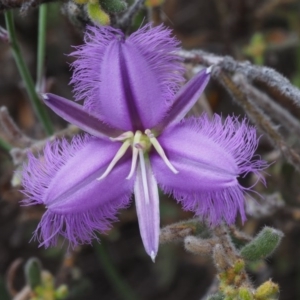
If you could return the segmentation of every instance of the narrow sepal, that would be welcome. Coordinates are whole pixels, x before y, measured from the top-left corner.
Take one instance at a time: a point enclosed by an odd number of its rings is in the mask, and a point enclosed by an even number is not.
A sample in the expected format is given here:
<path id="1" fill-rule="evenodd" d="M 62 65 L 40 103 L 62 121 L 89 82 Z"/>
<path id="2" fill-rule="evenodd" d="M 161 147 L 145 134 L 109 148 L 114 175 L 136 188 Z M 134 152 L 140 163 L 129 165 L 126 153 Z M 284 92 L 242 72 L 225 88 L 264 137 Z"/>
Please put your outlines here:
<path id="1" fill-rule="evenodd" d="M 89 112 L 80 105 L 74 102 L 53 94 L 47 93 L 49 94 L 43 94 L 42 96 L 45 104 L 61 117 L 68 122 L 77 126 L 81 129 L 90 134 L 94 136 L 107 139 L 109 137 L 115 137 L 121 134 L 121 131 L 106 125 L 106 124 L 99 120 L 96 116 Z"/>
<path id="2" fill-rule="evenodd" d="M 165 128 L 173 124 L 175 124 L 182 120 L 199 98 L 202 93 L 207 85 L 209 81 L 210 77 L 211 68 L 206 68 L 200 72 L 186 84 L 182 87 L 180 91 L 176 95 L 173 104 L 169 110 L 167 115 L 164 118 L 161 123 L 153 128 L 154 131 L 161 132 Z"/>
<path id="3" fill-rule="evenodd" d="M 159 205 L 159 197 L 157 183 L 153 175 L 152 171 L 151 166 L 148 159 L 141 159 L 142 154 L 141 153 L 139 163 L 137 169 L 136 179 L 134 187 L 134 191 L 136 207 L 138 218 L 140 232 L 145 249 L 147 253 L 151 258 L 154 262 L 158 249 L 159 239 L 160 226 Z"/>

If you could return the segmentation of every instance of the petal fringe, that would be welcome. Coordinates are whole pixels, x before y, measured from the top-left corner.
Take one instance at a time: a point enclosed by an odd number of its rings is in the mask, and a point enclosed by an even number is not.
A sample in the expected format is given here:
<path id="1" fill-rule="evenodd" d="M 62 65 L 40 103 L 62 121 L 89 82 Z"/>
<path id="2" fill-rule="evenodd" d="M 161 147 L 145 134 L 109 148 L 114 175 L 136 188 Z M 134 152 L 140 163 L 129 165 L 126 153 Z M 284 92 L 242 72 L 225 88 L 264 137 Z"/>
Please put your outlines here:
<path id="1" fill-rule="evenodd" d="M 244 205 L 245 199 L 243 192 L 243 188 L 237 184 L 235 187 L 229 187 L 229 188 L 212 191 L 204 191 L 197 193 L 189 193 L 177 191 L 166 187 L 163 187 L 164 192 L 168 193 L 172 193 L 175 198 L 178 202 L 182 204 L 184 210 L 192 211 L 204 221 L 206 221 L 209 225 L 214 226 L 221 224 L 224 220 L 227 224 L 231 224 L 235 223 L 237 215 L 239 214 L 243 223 L 246 221 L 245 209 Z"/>
<path id="2" fill-rule="evenodd" d="M 240 176 L 244 176 L 250 172 L 257 176 L 257 181 L 265 182 L 261 172 L 269 165 L 258 156 L 254 156 L 258 143 L 255 127 L 249 125 L 245 119 L 239 122 L 237 117 L 227 117 L 223 123 L 221 116 L 215 115 L 211 120 L 206 114 L 198 118 L 191 118 L 183 121 L 165 131 L 158 139 L 165 151 L 167 156 L 179 173 L 175 175 L 169 171 L 157 154 L 153 151 L 150 158 L 155 177 L 162 189 L 168 193 L 172 193 L 185 209 L 193 211 L 213 225 L 219 224 L 224 220 L 231 225 L 239 212 L 243 222 L 246 218 L 244 208 L 244 191 L 251 191 L 252 187 L 248 188 L 242 187 L 236 179 Z"/>
<path id="3" fill-rule="evenodd" d="M 152 27 L 149 23 L 128 37 L 128 41 L 135 45 L 140 51 L 147 61 L 152 71 L 156 74 L 157 78 L 163 98 L 167 101 L 174 101 L 174 96 L 178 91 L 182 83 L 185 81 L 183 75 L 186 69 L 181 65 L 182 59 L 174 52 L 178 49 L 180 42 L 172 36 L 172 31 L 162 25 L 156 27 Z"/>
<path id="4" fill-rule="evenodd" d="M 126 195 L 99 207 L 95 208 L 79 213 L 61 214 L 50 211 L 52 210 L 47 210 L 43 216 L 38 226 L 34 232 L 33 239 L 38 241 L 41 246 L 48 247 L 57 245 L 58 240 L 60 236 L 68 240 L 69 242 L 69 246 L 74 247 L 80 244 L 90 244 L 93 239 L 100 240 L 97 236 L 96 231 L 104 233 L 111 228 L 111 223 L 117 221 L 116 215 L 118 210 L 128 207 L 129 203 L 129 197 Z"/>
<path id="5" fill-rule="evenodd" d="M 49 184 L 53 178 L 53 177 L 67 162 L 70 158 L 75 156 L 77 152 L 81 150 L 92 138 L 88 135 L 78 135 L 73 138 L 71 144 L 65 139 L 52 141 L 46 144 L 43 154 L 42 152 L 37 158 L 30 151 L 28 154 L 28 162 L 23 165 L 22 176 L 22 180 L 23 190 L 21 191 L 27 198 L 22 201 L 22 204 L 27 205 L 43 204 L 44 195 L 46 194 Z"/>
<path id="6" fill-rule="evenodd" d="M 261 171 L 267 168 L 268 164 L 261 159 L 259 155 L 255 155 L 255 152 L 258 146 L 259 139 L 257 135 L 255 126 L 251 126 L 245 117 L 240 123 L 239 118 L 240 117 L 228 116 L 223 123 L 222 116 L 215 114 L 211 119 L 205 114 L 199 118 L 186 119 L 186 123 L 192 130 L 196 130 L 199 134 L 204 135 L 210 138 L 215 142 L 222 146 L 226 152 L 233 156 L 238 167 L 238 174 L 245 176 L 250 172 L 254 173 L 259 179 L 265 183 L 264 177 L 262 176 Z"/>

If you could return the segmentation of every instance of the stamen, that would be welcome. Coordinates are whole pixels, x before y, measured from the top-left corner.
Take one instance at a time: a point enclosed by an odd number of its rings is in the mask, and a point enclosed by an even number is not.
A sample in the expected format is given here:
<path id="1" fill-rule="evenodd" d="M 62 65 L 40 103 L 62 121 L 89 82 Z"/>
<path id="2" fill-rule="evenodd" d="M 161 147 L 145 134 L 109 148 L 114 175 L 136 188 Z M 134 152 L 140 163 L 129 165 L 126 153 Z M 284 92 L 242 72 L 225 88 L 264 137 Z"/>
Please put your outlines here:
<path id="1" fill-rule="evenodd" d="M 122 133 L 120 136 L 114 138 L 110 138 L 111 141 L 123 141 L 127 139 L 133 138 L 134 136 L 132 131 L 130 131 Z"/>
<path id="2" fill-rule="evenodd" d="M 143 151 L 144 150 L 138 150 L 139 156 L 139 161 L 141 168 L 142 181 L 144 194 L 145 199 L 145 203 L 148 204 L 150 203 L 149 195 L 149 191 L 147 178 L 145 162 Z"/>
<path id="3" fill-rule="evenodd" d="M 156 150 L 157 152 L 163 160 L 169 169 L 175 174 L 179 173 L 171 163 L 167 157 L 163 149 L 158 141 L 153 134 L 148 128 L 146 131 L 145 129 L 145 133 L 148 137 L 151 143 Z"/>
<path id="4" fill-rule="evenodd" d="M 126 179 L 130 179 L 133 175 L 135 171 L 136 167 L 137 160 L 138 156 L 138 147 L 135 146 L 139 144 L 142 135 L 141 131 L 137 131 L 135 135 L 134 135 L 132 151 L 132 159 L 130 172 Z"/>
<path id="5" fill-rule="evenodd" d="M 116 164 L 124 155 L 131 144 L 131 142 L 130 140 L 126 140 L 119 149 L 115 156 L 109 165 L 106 170 L 97 180 L 101 180 L 105 178 L 111 171 Z"/>
<path id="6" fill-rule="evenodd" d="M 134 147 L 133 146 L 132 153 L 132 159 L 131 168 L 129 173 L 127 177 L 126 178 L 127 180 L 131 179 L 135 171 L 136 167 L 137 160 L 138 156 L 138 149 Z"/>

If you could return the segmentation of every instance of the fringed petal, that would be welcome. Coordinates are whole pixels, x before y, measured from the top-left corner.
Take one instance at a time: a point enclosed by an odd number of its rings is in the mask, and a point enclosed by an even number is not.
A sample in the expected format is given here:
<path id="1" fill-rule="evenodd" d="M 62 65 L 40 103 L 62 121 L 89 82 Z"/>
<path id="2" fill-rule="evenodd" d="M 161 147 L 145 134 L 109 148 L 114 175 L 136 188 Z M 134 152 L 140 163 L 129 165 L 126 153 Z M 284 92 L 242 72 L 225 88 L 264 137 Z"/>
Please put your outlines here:
<path id="1" fill-rule="evenodd" d="M 220 116 L 216 115 L 211 120 L 205 115 L 200 118 L 188 119 L 166 130 L 158 139 L 171 163 L 179 173 L 175 174 L 169 170 L 161 158 L 153 151 L 150 157 L 156 179 L 165 192 L 173 193 L 176 199 L 182 203 L 184 208 L 190 210 L 203 217 L 213 224 L 217 224 L 224 220 L 228 223 L 234 223 L 238 211 L 241 215 L 245 221 L 243 187 L 239 185 L 237 178 L 250 172 L 254 173 L 261 179 L 260 171 L 268 166 L 258 157 L 252 159 L 258 144 L 255 128 L 248 125 L 246 121 L 239 122 L 236 117 L 228 117 L 223 124 Z"/>
<path id="2" fill-rule="evenodd" d="M 147 26 L 135 33 L 126 40 L 122 33 L 114 29 L 94 27 L 89 27 L 85 45 L 80 47 L 73 54 L 79 58 L 74 64 L 74 73 L 72 82 L 75 86 L 76 99 L 85 99 L 85 106 L 97 114 L 106 123 L 123 130 L 140 130 L 151 128 L 163 119 L 167 112 L 179 83 L 182 79 L 183 68 L 180 63 L 180 59 L 172 53 L 176 49 L 178 42 L 171 35 L 170 31 L 161 26 L 154 28 Z"/>
<path id="3" fill-rule="evenodd" d="M 22 202 L 26 205 L 43 204 L 48 208 L 39 226 L 39 231 L 35 233 L 46 247 L 56 242 L 56 233 L 60 234 L 69 239 L 72 244 L 89 242 L 94 235 L 93 230 L 105 231 L 109 227 L 110 221 L 114 221 L 117 210 L 128 205 L 133 188 L 134 180 L 125 180 L 130 168 L 130 155 L 125 155 L 106 178 L 100 181 L 96 180 L 105 170 L 118 149 L 119 144 L 88 136 L 82 137 L 78 136 L 70 143 L 65 140 L 50 143 L 45 147 L 44 154 L 36 158 L 29 153 L 29 160 L 23 171 L 23 179 L 24 193 L 27 198 Z"/>
<path id="4" fill-rule="evenodd" d="M 84 45 L 76 47 L 76 51 L 75 51 L 69 55 L 77 57 L 77 60 L 72 65 L 74 72 L 70 83 L 74 86 L 75 98 L 77 100 L 86 100 L 88 106 L 95 106 L 99 115 L 99 102 L 98 93 L 101 83 L 100 70 L 104 54 L 109 44 L 113 41 L 120 39 L 124 39 L 124 35 L 121 30 L 103 26 L 99 27 L 95 26 L 88 26 L 84 39 Z M 107 99 L 102 100 L 107 102 Z"/>
<path id="5" fill-rule="evenodd" d="M 40 246 L 48 247 L 57 245 L 60 236 L 68 240 L 71 247 L 81 244 L 90 244 L 93 239 L 98 240 L 96 232 L 104 233 L 111 228 L 111 224 L 119 219 L 116 217 L 118 210 L 126 208 L 129 204 L 130 195 L 119 195 L 117 199 L 112 199 L 107 203 L 98 206 L 92 209 L 84 210 L 80 212 L 64 214 L 53 212 L 50 208 L 45 212 L 38 226 L 34 232 L 33 239 L 37 240 L 40 244 Z"/>
<path id="6" fill-rule="evenodd" d="M 155 74 L 163 99 L 168 102 L 172 103 L 175 95 L 184 81 L 183 75 L 185 71 L 185 69 L 181 63 L 182 59 L 174 52 L 179 49 L 180 42 L 172 35 L 172 31 L 162 25 L 153 27 L 149 23 L 128 37 L 127 42 L 137 47 L 149 65 L 150 68 Z M 147 77 L 143 79 L 147 82 Z"/>

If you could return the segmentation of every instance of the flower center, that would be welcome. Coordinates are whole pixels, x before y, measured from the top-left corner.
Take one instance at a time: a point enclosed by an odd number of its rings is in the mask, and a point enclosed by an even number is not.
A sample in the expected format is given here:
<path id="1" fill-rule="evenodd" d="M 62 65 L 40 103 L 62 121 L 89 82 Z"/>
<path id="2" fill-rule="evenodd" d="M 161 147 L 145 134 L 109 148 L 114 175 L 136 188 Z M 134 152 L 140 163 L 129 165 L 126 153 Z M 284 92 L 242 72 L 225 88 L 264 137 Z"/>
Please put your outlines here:
<path id="1" fill-rule="evenodd" d="M 137 163 L 138 157 L 142 165 L 144 165 L 144 154 L 149 152 L 153 145 L 154 148 L 163 160 L 167 166 L 173 173 L 177 174 L 178 172 L 171 163 L 168 159 L 162 147 L 159 142 L 156 138 L 154 134 L 147 128 L 144 133 L 144 134 L 139 130 L 134 133 L 131 131 L 125 132 L 119 136 L 115 138 L 109 138 L 114 142 L 122 142 L 121 146 L 112 160 L 105 171 L 97 180 L 101 180 L 105 178 L 112 170 L 118 161 L 123 157 L 130 146 L 131 146 L 132 150 L 132 157 L 131 168 L 129 173 L 126 179 L 130 179 L 133 175 L 135 171 Z"/>

